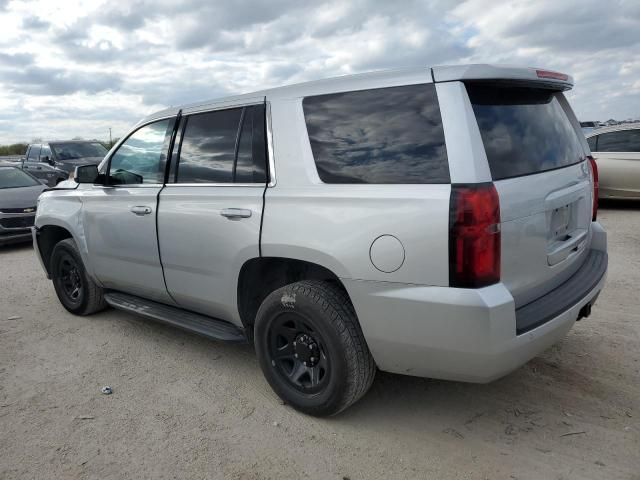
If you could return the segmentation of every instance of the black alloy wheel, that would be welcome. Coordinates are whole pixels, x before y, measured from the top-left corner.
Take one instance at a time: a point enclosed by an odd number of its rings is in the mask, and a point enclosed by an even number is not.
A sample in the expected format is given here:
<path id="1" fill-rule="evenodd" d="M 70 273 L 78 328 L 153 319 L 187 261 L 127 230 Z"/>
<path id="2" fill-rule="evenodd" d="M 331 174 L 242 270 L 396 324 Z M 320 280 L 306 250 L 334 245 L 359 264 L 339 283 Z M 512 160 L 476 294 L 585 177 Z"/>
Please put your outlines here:
<path id="1" fill-rule="evenodd" d="M 60 256 L 57 262 L 55 276 L 58 280 L 62 291 L 70 303 L 74 304 L 78 304 L 82 301 L 82 297 L 85 289 L 83 285 L 83 280 L 79 271 L 78 266 L 74 258 L 68 252 L 63 252 Z"/>
<path id="2" fill-rule="evenodd" d="M 323 389 L 327 383 L 331 373 L 330 364 L 321 334 L 312 327 L 310 322 L 301 315 L 295 312 L 283 312 L 272 321 L 269 331 L 269 355 L 272 365 L 286 382 L 302 393 L 309 394 L 317 393 Z"/>
<path id="3" fill-rule="evenodd" d="M 106 307 L 103 290 L 87 273 L 76 245 L 73 239 L 67 238 L 57 243 L 52 251 L 49 263 L 49 270 L 57 296 L 63 306 L 69 311 L 77 315 L 87 315 L 101 310 Z"/>

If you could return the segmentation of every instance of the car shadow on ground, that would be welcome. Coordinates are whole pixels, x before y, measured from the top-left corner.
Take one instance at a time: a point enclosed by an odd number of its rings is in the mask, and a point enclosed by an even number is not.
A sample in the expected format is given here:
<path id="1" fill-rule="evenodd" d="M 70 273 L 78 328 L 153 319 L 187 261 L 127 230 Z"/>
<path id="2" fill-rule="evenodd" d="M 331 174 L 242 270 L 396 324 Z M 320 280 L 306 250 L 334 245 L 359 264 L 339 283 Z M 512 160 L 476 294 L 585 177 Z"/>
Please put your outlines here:
<path id="1" fill-rule="evenodd" d="M 25 251 L 33 248 L 31 241 L 26 241 L 18 243 L 13 243 L 6 245 L 0 245 L 0 255 L 5 254 L 23 251 Z"/>
<path id="2" fill-rule="evenodd" d="M 609 199 L 599 199 L 598 204 L 598 208 L 604 210 L 640 210 L 640 199 L 636 200 Z"/>

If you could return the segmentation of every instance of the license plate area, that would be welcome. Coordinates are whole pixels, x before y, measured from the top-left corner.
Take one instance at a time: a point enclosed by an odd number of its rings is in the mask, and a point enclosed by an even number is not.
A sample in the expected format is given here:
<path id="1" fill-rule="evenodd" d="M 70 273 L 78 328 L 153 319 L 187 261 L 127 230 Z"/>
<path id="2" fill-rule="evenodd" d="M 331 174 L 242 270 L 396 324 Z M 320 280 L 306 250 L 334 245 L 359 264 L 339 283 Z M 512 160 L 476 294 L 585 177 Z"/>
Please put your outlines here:
<path id="1" fill-rule="evenodd" d="M 574 214 L 576 203 L 576 202 L 555 208 L 551 212 L 548 239 L 550 243 L 569 240 L 570 236 L 569 235 L 576 227 L 575 214 Z"/>

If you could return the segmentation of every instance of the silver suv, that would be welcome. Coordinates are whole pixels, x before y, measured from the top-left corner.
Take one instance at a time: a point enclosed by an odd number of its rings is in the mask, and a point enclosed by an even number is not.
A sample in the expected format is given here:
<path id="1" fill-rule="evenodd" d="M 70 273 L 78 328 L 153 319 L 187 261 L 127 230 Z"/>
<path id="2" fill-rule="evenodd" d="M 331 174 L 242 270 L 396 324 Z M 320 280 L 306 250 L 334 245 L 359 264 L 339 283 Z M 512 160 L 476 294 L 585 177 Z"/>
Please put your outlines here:
<path id="1" fill-rule="evenodd" d="M 77 167 L 74 180 L 41 196 L 33 235 L 36 250 L 64 308 L 84 316 L 110 306 L 149 317 L 217 340 L 253 342 L 263 372 L 276 394 L 295 408 L 313 415 L 334 415 L 362 397 L 371 385 L 377 368 L 388 372 L 474 382 L 489 382 L 515 369 L 563 337 L 577 320 L 588 315 L 604 283 L 607 266 L 606 234 L 597 221 L 597 171 L 579 124 L 562 92 L 572 87 L 570 76 L 543 70 L 484 65 L 467 65 L 364 74 L 302 84 L 164 110 L 143 120 L 110 151 L 100 166 Z"/>

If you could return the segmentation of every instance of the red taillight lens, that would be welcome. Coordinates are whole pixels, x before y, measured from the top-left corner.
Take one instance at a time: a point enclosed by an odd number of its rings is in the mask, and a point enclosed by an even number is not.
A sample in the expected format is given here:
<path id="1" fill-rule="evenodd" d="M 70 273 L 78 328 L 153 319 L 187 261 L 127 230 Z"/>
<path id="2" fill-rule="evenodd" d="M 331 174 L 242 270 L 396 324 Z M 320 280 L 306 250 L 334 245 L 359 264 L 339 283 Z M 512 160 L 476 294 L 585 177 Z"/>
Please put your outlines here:
<path id="1" fill-rule="evenodd" d="M 593 194 L 592 217 L 592 221 L 596 221 L 597 217 L 598 204 L 599 188 L 599 179 L 598 168 L 595 159 L 591 156 L 588 157 L 593 183 Z"/>
<path id="2" fill-rule="evenodd" d="M 484 184 L 452 185 L 450 204 L 449 257 L 449 265 L 450 287 L 477 288 L 496 283 L 500 280 L 500 251 L 501 247 L 499 199 L 495 186 L 491 183 Z"/>
<path id="3" fill-rule="evenodd" d="M 538 78 L 545 78 L 566 81 L 568 80 L 568 75 L 563 73 L 545 70 L 536 70 L 536 75 L 537 73 Z"/>

